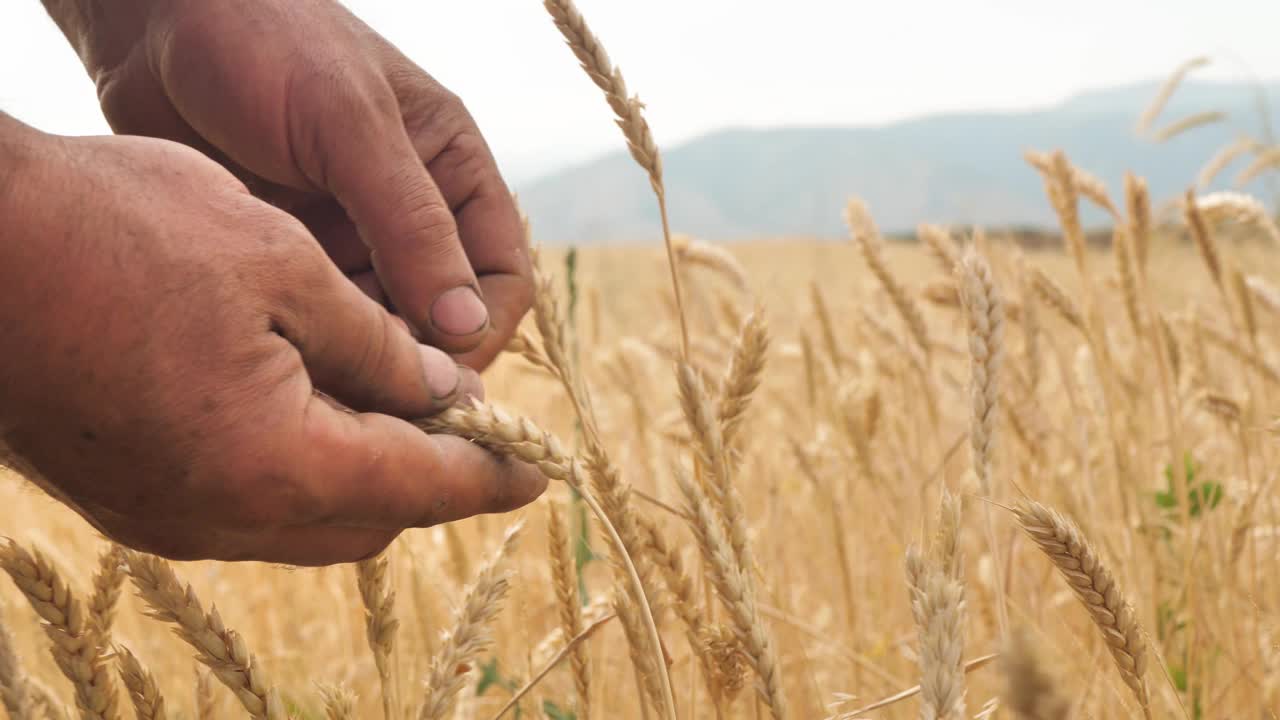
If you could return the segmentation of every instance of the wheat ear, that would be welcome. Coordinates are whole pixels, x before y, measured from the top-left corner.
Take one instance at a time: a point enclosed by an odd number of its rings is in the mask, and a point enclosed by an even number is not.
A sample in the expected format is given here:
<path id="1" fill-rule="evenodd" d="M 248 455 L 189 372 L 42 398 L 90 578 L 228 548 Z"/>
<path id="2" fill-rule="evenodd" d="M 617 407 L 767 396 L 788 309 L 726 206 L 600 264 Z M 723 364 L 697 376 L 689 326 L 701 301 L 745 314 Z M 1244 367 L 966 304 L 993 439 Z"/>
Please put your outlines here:
<path id="1" fill-rule="evenodd" d="M 271 684 L 244 640 L 236 631 L 225 627 L 215 606 L 207 614 L 191 585 L 184 586 L 178 579 L 169 563 L 161 558 L 132 551 L 126 551 L 126 559 L 133 584 L 148 607 L 150 616 L 173 625 L 175 634 L 195 649 L 197 659 L 211 670 L 225 686 L 229 688 L 254 720 L 286 720 L 286 712 L 277 690 Z"/>
<path id="2" fill-rule="evenodd" d="M 1158 143 L 1162 143 L 1191 130 L 1224 121 L 1229 118 L 1227 113 L 1220 111 L 1204 111 L 1185 116 L 1163 127 L 1154 133 L 1153 139 Z"/>
<path id="3" fill-rule="evenodd" d="M 137 720 L 165 720 L 168 716 L 165 707 L 165 703 L 154 677 L 127 647 L 116 646 L 115 650 L 121 679 L 128 693 L 134 707 Z"/>
<path id="4" fill-rule="evenodd" d="M 590 443 L 587 449 L 590 454 L 586 463 L 566 453 L 560 441 L 526 418 L 513 418 L 502 411 L 478 401 L 473 401 L 470 405 L 457 405 L 435 416 L 417 421 L 419 427 L 429 433 L 437 432 L 457 435 L 476 442 L 495 452 L 533 465 L 549 479 L 564 481 L 578 492 L 601 524 L 615 550 L 619 571 L 627 574 L 640 612 L 644 615 L 650 649 L 656 658 L 662 652 L 660 640 L 641 574 L 636 563 L 642 563 L 649 572 L 643 553 L 644 547 L 626 503 L 629 492 L 598 444 Z M 666 716 L 675 718 L 674 700 L 664 662 L 660 668 Z M 588 463 L 591 467 L 592 484 L 599 492 L 602 488 L 605 501 L 613 507 L 615 515 L 610 515 L 587 488 Z M 616 516 L 622 527 L 617 527 L 611 518 Z"/>
<path id="5" fill-rule="evenodd" d="M 1263 203 L 1249 195 L 1237 192 L 1224 191 L 1211 193 L 1201 197 L 1195 202 L 1208 224 L 1212 225 L 1222 222 L 1232 222 L 1254 227 L 1265 235 L 1270 242 L 1280 245 L 1280 232 L 1272 215 Z"/>
<path id="6" fill-rule="evenodd" d="M 399 624 L 395 611 L 395 594 L 390 585 L 388 556 L 385 551 L 376 556 L 356 563 L 357 586 L 365 609 L 366 633 L 367 642 L 373 655 L 379 678 L 384 716 L 385 720 L 397 720 L 400 716 L 399 705 L 395 696 L 391 663 L 395 640 Z"/>
<path id="7" fill-rule="evenodd" d="M 493 642 L 488 625 L 498 613 L 509 588 L 508 576 L 501 566 L 513 550 L 522 526 L 519 522 L 507 531 L 497 551 L 479 570 L 465 593 L 463 602 L 456 613 L 452 630 L 448 632 L 434 661 L 425 687 L 423 703 L 418 716 L 421 720 L 439 720 L 447 715 L 457 694 L 465 682 L 466 674 L 458 669 L 474 661 L 475 657 Z"/>
<path id="8" fill-rule="evenodd" d="M 1134 248 L 1130 233 L 1124 226 L 1117 224 L 1113 232 L 1112 249 L 1114 255 L 1127 317 L 1136 337 L 1142 337 L 1142 328 L 1141 311 L 1139 303 L 1139 291 L 1134 267 L 1136 263 Z"/>
<path id="9" fill-rule="evenodd" d="M 346 686 L 332 686 L 326 685 L 319 688 L 325 711 L 326 720 L 354 720 L 356 716 L 354 708 L 355 702 L 355 696 Z"/>
<path id="10" fill-rule="evenodd" d="M 1139 134 L 1143 134 L 1148 130 L 1167 104 L 1170 98 L 1186 76 L 1192 71 L 1209 64 L 1210 58 L 1201 56 L 1193 58 L 1184 62 L 1166 79 L 1151 102 L 1143 112 L 1138 121 L 1136 129 Z"/>
<path id="11" fill-rule="evenodd" d="M 1265 172 L 1280 167 L 1280 144 L 1263 149 L 1257 150 L 1254 159 L 1239 174 L 1233 182 L 1238 186 L 1244 186 L 1254 181 Z"/>
<path id="12" fill-rule="evenodd" d="M 1222 171 L 1249 152 L 1255 152 L 1261 145 L 1253 137 L 1243 136 L 1222 147 L 1202 168 L 1197 175 L 1197 185 L 1202 188 L 1208 188 Z"/>
<path id="13" fill-rule="evenodd" d="M 1040 299 L 1055 310 L 1061 318 L 1081 332 L 1086 332 L 1084 320 L 1082 312 L 1076 303 L 1065 290 L 1039 268 L 1034 266 L 1029 266 L 1032 285 Z"/>
<path id="14" fill-rule="evenodd" d="M 757 309 L 749 315 L 741 327 L 722 381 L 716 411 L 721 433 L 726 446 L 732 448 L 741 424 L 750 405 L 751 397 L 760 384 L 764 369 L 770 340 L 763 310 Z"/>
<path id="15" fill-rule="evenodd" d="M 890 270 L 883 257 L 883 240 L 865 203 L 856 197 L 847 202 L 845 217 L 853 241 L 860 251 L 868 267 L 888 294 L 893 305 L 904 321 L 911 335 L 927 358 L 931 350 L 928 329 L 918 306 Z"/>
<path id="16" fill-rule="evenodd" d="M 219 705 L 217 697 L 214 692 L 214 687 L 211 674 L 202 665 L 197 665 L 195 671 L 196 680 L 194 689 L 195 717 L 199 720 L 216 720 L 219 716 L 218 709 Z"/>
<path id="17" fill-rule="evenodd" d="M 970 356 L 971 380 L 970 388 L 971 404 L 970 440 L 973 470 L 978 479 L 981 492 L 989 498 L 993 495 L 992 468 L 994 451 L 996 447 L 1004 328 L 1004 300 L 995 285 L 992 271 L 987 261 L 971 247 L 966 253 L 958 269 L 959 281 L 966 310 Z M 991 519 L 989 506 L 983 506 L 984 525 L 995 572 L 999 628 L 1002 635 L 1006 632 L 1008 619 L 1000 548 Z"/>
<path id="18" fill-rule="evenodd" d="M 68 584 L 48 560 L 38 551 L 30 551 L 11 541 L 0 550 L 0 564 L 43 621 L 45 630 L 51 642 L 51 652 L 58 668 L 73 685 L 77 706 L 85 720 L 120 720 L 116 689 L 108 668 L 106 653 L 102 652 L 96 631 L 90 620 L 84 603 L 72 593 Z"/>
<path id="19" fill-rule="evenodd" d="M 572 547 L 562 514 L 555 503 L 550 503 L 548 513 L 548 539 L 553 587 L 556 595 L 562 631 L 566 639 L 577 637 L 583 630 L 582 608 L 573 574 L 573 560 Z M 590 720 L 590 696 L 591 679 L 586 646 L 580 643 L 571 650 L 569 658 L 578 700 L 575 714 L 582 720 Z"/>
<path id="20" fill-rule="evenodd" d="M 1194 190 L 1188 190 L 1184 196 L 1183 208 L 1185 221 L 1212 280 L 1219 290 L 1225 292 L 1222 277 L 1223 272 L 1221 256 L 1215 239 L 1197 201 Z"/>
<path id="21" fill-rule="evenodd" d="M 1129 686 L 1148 720 L 1151 716 L 1147 686 L 1144 678 L 1147 659 L 1144 635 L 1135 612 L 1116 583 L 1110 571 L 1075 524 L 1051 508 L 1033 501 L 1024 501 L 1013 510 L 1022 528 L 1057 568 L 1092 618 L 1114 660 L 1122 680 Z"/>
<path id="22" fill-rule="evenodd" d="M 90 616 L 90 622 L 99 636 L 99 640 L 105 653 L 110 644 L 111 627 L 122 586 L 126 577 L 123 548 L 114 543 L 99 555 L 99 566 L 92 580 L 93 591 L 90 597 L 88 608 Z"/>
<path id="23" fill-rule="evenodd" d="M 689 347 L 689 334 L 675 251 L 667 213 L 661 156 L 646 119 L 642 111 L 644 106 L 637 97 L 630 96 L 620 70 L 613 65 L 602 44 L 587 25 L 582 15 L 571 0 L 544 0 L 544 6 L 586 73 L 602 92 L 616 117 L 616 123 L 622 131 L 633 159 L 646 171 L 659 206 L 665 244 L 681 330 L 682 356 L 688 359 Z"/>
<path id="24" fill-rule="evenodd" d="M 963 661 L 965 604 L 962 582 L 941 568 L 929 563 L 917 547 L 913 546 L 907 550 L 906 569 L 912 612 L 917 624 L 920 645 L 921 693 L 921 720 L 963 720 L 965 716 L 965 674 Z"/>
<path id="25" fill-rule="evenodd" d="M 961 258 L 960 251 L 947 229 L 936 225 L 922 224 L 917 229 L 917 235 L 923 240 L 941 270 L 947 277 L 951 277 Z"/>
<path id="26" fill-rule="evenodd" d="M 729 613 L 736 637 L 746 651 L 760 680 L 758 690 L 775 720 L 783 720 L 789 716 L 789 707 L 784 693 L 780 665 L 773 646 L 772 638 L 760 619 L 754 588 L 747 575 L 752 570 L 738 565 L 734 550 L 705 494 L 682 469 L 677 467 L 675 473 L 677 483 L 685 499 L 685 511 L 703 557 L 709 568 L 713 586 Z"/>
<path id="27" fill-rule="evenodd" d="M 1145 276 L 1149 258 L 1152 224 L 1149 190 L 1145 180 L 1130 173 L 1126 173 L 1124 183 L 1128 219 L 1128 228 L 1133 244 L 1135 258 L 1138 272 Z"/>

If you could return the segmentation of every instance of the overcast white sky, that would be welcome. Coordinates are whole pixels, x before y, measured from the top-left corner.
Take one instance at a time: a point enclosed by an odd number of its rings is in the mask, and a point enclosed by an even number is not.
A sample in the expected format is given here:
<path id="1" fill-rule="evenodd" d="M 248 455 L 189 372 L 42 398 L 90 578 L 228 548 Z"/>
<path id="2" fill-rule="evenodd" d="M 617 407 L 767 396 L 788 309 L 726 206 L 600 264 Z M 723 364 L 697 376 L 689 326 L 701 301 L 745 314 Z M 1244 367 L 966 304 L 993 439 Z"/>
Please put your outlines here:
<path id="1" fill-rule="evenodd" d="M 1280 78 L 1280 0 L 1078 0 L 1068 3 L 1039 0 L 790 0 L 579 0 L 579 5 L 636 92 L 648 104 L 650 121 L 660 144 L 671 144 L 723 126 L 871 124 L 947 110 L 1012 109 L 1049 105 L 1079 90 L 1162 76 L 1187 57 L 1209 53 L 1219 60 L 1204 76 Z M 597 90 L 580 71 L 537 0 L 350 0 L 346 5 L 467 101 L 512 181 L 622 145 Z M 45 130 L 74 134 L 106 131 L 84 71 L 36 0 L 4 0 L 0 10 L 0 108 Z"/>

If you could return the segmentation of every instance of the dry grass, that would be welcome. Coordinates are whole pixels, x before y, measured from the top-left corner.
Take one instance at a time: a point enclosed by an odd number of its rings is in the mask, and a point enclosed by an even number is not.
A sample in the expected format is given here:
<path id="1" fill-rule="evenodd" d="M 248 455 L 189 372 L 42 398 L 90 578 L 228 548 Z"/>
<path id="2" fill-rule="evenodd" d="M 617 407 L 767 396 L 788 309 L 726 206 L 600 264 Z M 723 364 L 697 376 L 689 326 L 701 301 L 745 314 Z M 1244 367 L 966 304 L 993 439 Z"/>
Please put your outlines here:
<path id="1" fill-rule="evenodd" d="M 12 718 L 121 717 L 127 701 L 140 717 L 253 718 L 685 718 L 960 718 L 974 712 L 1023 718 L 1275 717 L 1280 701 L 1280 513 L 1275 405 L 1280 390 L 1280 306 L 1272 221 L 1247 196 L 1186 194 L 1178 232 L 1153 226 L 1145 182 L 1126 178 L 1123 218 L 1101 182 L 1059 153 L 1030 155 L 1063 226 L 1061 250 L 1024 252 L 997 232 L 960 245 L 941 227 L 922 225 L 922 244 L 885 242 L 860 203 L 849 208 L 852 243 L 782 242 L 720 247 L 676 236 L 668 246 L 583 250 L 574 283 L 589 301 L 568 317 L 559 250 L 541 253 L 535 314 L 485 381 L 494 404 L 464 405 L 417 423 L 426 431 L 455 433 L 561 482 L 516 518 L 485 517 L 403 534 L 386 553 L 352 568 L 292 569 L 250 564 L 172 563 L 105 545 L 78 516 L 7 474 L 0 521 L 17 540 L 0 557 L 14 583 L 1 591 L 0 700 Z M 554 20 L 609 103 L 664 212 L 661 160 L 639 104 L 570 1 L 547 0 Z M 1081 198 L 1107 208 L 1116 223 L 1114 252 L 1089 248 L 1079 218 Z M 548 542 L 514 543 L 513 520 Z M 119 593 L 127 570 L 138 596 Z"/>

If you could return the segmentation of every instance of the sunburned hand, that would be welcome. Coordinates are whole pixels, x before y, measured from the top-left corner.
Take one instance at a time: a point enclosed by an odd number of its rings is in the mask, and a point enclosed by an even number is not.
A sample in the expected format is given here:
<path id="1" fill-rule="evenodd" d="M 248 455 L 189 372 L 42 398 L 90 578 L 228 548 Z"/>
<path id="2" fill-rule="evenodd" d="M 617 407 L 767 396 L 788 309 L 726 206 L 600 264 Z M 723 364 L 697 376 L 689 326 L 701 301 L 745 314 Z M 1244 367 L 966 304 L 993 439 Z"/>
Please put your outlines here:
<path id="1" fill-rule="evenodd" d="M 105 115 L 116 132 L 166 138 L 196 147 L 231 169 L 258 196 L 299 217 L 323 245 L 334 262 L 366 292 L 404 317 L 426 342 L 449 351 L 474 368 L 483 369 L 510 339 L 532 296 L 529 266 L 517 212 L 483 138 L 460 101 L 335 1 L 235 0 L 212 2 L 201 0 L 77 0 L 45 3 L 73 43 L 96 82 Z"/>
<path id="2" fill-rule="evenodd" d="M 402 529 L 515 508 L 538 496 L 546 482 L 529 468 L 504 462 L 457 437 L 429 436 L 389 414 L 351 412 L 316 390 L 351 407 L 409 417 L 427 415 L 465 393 L 479 393 L 479 378 L 439 350 L 418 344 L 400 322 L 346 280 L 299 221 L 251 196 L 231 174 L 190 148 L 162 140 L 123 137 L 64 139 L 42 135 L 0 116 L 0 334 L 0 440 L 43 477 L 42 484 L 109 536 L 123 543 L 174 558 L 258 559 L 304 565 L 356 560 L 384 548 Z"/>

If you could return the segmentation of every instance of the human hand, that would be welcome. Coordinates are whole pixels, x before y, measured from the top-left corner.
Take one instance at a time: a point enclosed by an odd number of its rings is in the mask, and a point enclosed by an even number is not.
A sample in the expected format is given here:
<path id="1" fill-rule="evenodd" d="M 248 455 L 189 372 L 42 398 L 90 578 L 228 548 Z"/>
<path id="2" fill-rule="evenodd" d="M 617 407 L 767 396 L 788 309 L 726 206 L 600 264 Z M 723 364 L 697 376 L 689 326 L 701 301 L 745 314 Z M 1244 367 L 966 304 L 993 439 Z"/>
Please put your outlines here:
<path id="1" fill-rule="evenodd" d="M 404 420 L 374 412 L 354 413 L 315 392 L 316 388 L 351 407 L 414 418 L 439 409 L 461 394 L 481 392 L 478 377 L 435 348 L 419 345 L 399 322 L 342 276 L 299 221 L 251 196 L 231 174 L 193 150 L 168 141 L 127 137 L 64 139 L 43 135 L 0 117 L 0 338 L 0 442 L 43 477 L 39 482 L 106 534 L 127 545 L 175 558 L 255 559 L 300 564 L 324 564 L 365 558 L 386 546 L 402 529 L 515 508 L 538 496 L 546 481 L 530 468 L 503 461 L 459 438 L 426 435 Z"/>
<path id="2" fill-rule="evenodd" d="M 459 100 L 335 1 L 245 0 L 212 3 L 199 0 L 123 0 L 95 10 L 94 2 L 46 3 L 75 46 L 96 82 L 105 115 L 116 132 L 165 138 L 191 145 L 224 164 L 258 196 L 297 216 L 320 241 L 334 262 L 370 296 L 406 319 L 424 341 L 456 354 L 463 363 L 482 370 L 506 344 L 531 302 L 530 265 L 517 212 L 483 137 Z"/>

